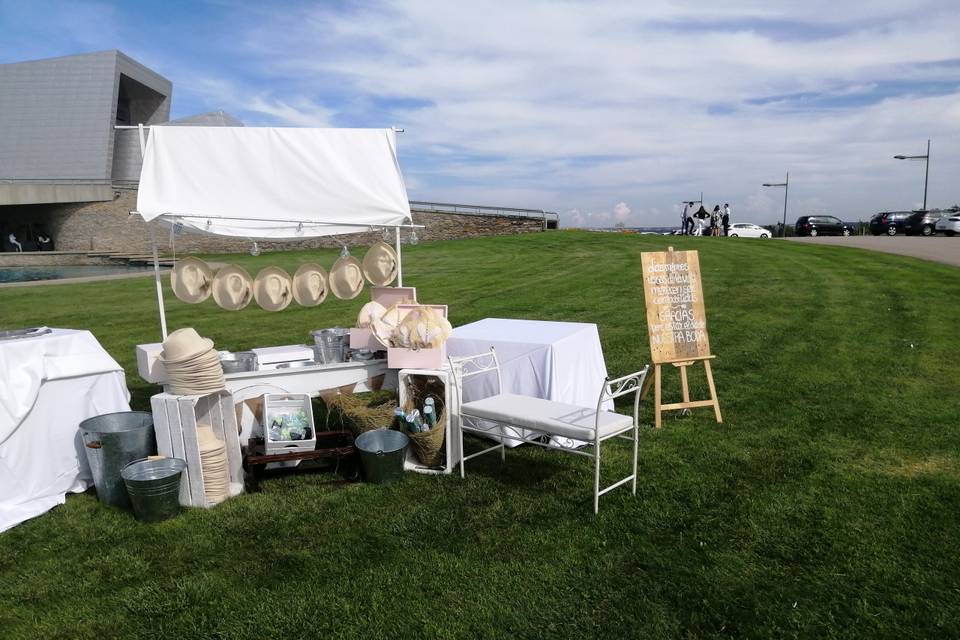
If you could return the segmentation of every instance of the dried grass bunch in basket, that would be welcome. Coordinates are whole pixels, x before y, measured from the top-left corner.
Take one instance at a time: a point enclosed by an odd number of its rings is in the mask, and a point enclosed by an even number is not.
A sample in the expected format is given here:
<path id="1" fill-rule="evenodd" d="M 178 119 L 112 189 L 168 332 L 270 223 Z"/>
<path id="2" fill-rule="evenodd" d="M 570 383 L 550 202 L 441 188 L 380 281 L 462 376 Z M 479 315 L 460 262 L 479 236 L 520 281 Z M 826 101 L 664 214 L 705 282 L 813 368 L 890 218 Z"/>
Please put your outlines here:
<path id="1" fill-rule="evenodd" d="M 369 398 L 363 398 L 353 394 L 337 394 L 324 399 L 327 406 L 327 422 L 333 417 L 349 428 L 352 433 L 356 436 L 367 431 L 390 427 L 394 417 L 395 401 L 390 401 L 372 404 Z"/>

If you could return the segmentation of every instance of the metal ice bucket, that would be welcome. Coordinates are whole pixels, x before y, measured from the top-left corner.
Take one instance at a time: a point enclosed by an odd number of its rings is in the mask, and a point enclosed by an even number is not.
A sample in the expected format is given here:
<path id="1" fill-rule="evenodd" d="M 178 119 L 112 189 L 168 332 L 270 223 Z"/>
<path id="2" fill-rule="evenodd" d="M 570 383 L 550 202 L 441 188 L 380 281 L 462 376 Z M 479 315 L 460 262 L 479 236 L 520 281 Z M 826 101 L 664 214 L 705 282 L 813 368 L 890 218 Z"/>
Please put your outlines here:
<path id="1" fill-rule="evenodd" d="M 322 364 L 340 363 L 345 361 L 346 353 L 349 346 L 349 330 L 342 328 L 331 328 L 311 332 L 315 343 L 314 353 L 316 361 Z"/>

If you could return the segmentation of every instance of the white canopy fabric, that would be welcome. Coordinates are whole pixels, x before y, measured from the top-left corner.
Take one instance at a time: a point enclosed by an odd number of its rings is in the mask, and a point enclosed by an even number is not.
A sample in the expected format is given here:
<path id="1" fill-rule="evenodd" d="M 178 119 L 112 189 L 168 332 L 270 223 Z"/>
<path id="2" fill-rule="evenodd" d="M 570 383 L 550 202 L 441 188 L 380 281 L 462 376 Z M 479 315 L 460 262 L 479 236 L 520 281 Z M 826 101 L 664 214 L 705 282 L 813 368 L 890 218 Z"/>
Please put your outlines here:
<path id="1" fill-rule="evenodd" d="M 287 239 L 355 233 L 371 226 L 394 226 L 411 223 L 409 203 L 397 157 L 395 132 L 391 129 L 342 129 L 174 126 L 152 127 L 146 146 L 139 187 L 137 207 L 141 217 L 212 234 L 257 239 Z"/>

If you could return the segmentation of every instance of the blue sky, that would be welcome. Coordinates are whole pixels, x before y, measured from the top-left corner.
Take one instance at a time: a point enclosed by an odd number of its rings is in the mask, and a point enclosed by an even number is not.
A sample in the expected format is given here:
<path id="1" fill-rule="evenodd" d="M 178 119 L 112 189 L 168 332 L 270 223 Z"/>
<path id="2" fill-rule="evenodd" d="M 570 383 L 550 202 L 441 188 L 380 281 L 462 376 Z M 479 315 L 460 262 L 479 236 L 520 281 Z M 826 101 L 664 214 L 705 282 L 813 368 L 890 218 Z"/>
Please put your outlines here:
<path id="1" fill-rule="evenodd" d="M 790 217 L 826 211 L 853 221 L 879 209 L 916 207 L 922 200 L 924 163 L 895 161 L 893 154 L 920 154 L 931 137 L 930 206 L 960 204 L 960 15 L 955 0 L 866 2 L 743 0 L 723 2 L 648 0 L 641 2 L 130 2 L 0 2 L 0 63 L 117 48 L 174 81 L 173 117 L 222 108 L 250 125 L 400 127 L 401 162 L 412 199 L 542 208 L 559 211 L 567 225 L 662 225 L 676 220 L 679 202 L 703 192 L 708 204 L 731 202 L 735 219 L 766 223 L 782 216 L 782 192 L 759 186 L 791 172 Z"/>

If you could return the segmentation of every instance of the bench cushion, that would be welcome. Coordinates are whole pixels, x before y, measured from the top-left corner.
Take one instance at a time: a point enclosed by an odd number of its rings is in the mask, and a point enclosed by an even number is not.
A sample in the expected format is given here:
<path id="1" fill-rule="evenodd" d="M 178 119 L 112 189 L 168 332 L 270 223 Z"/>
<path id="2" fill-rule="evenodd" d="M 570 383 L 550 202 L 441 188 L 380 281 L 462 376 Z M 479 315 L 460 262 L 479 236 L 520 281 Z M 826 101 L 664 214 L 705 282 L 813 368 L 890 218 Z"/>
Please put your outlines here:
<path id="1" fill-rule="evenodd" d="M 494 421 L 512 426 L 525 428 L 579 440 L 593 440 L 596 410 L 534 397 L 511 394 L 500 394 L 461 405 L 461 415 Z M 601 411 L 599 420 L 600 438 L 604 437 L 633 426 L 633 417 L 607 411 Z"/>

